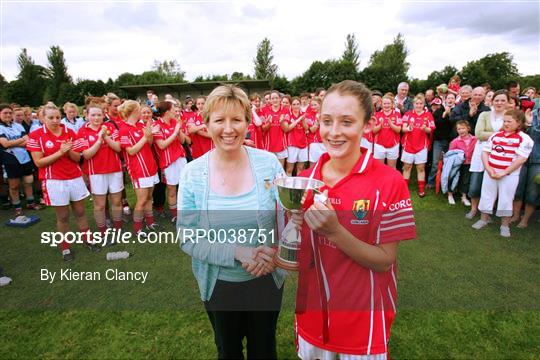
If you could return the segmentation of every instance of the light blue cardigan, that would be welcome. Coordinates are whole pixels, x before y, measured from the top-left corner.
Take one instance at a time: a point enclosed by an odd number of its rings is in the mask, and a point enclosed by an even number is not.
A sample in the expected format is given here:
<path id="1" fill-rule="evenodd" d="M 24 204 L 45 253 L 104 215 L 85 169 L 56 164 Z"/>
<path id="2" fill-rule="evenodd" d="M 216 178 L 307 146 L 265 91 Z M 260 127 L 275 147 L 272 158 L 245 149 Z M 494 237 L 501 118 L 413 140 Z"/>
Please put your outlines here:
<path id="1" fill-rule="evenodd" d="M 192 257 L 192 269 L 199 286 L 202 301 L 209 301 L 217 280 L 220 266 L 231 267 L 235 264 L 234 256 L 236 244 L 213 242 L 206 239 L 197 242 L 191 240 L 187 235 L 185 239 L 183 229 L 209 229 L 208 218 L 209 172 L 209 151 L 206 154 L 186 165 L 182 171 L 179 183 L 177 204 L 178 216 L 177 225 L 178 237 L 181 249 Z M 274 155 L 268 152 L 248 147 L 244 147 L 247 151 L 252 172 L 254 176 L 258 202 L 254 206 L 254 210 L 257 210 L 257 221 L 260 229 L 274 229 L 274 240 L 277 244 L 279 237 L 276 225 L 276 214 L 281 214 L 281 211 L 276 212 L 277 192 L 274 185 L 270 186 L 275 177 L 284 175 L 283 168 Z M 286 273 L 283 269 L 278 269 L 272 274 L 277 287 L 280 288 L 283 284 Z"/>

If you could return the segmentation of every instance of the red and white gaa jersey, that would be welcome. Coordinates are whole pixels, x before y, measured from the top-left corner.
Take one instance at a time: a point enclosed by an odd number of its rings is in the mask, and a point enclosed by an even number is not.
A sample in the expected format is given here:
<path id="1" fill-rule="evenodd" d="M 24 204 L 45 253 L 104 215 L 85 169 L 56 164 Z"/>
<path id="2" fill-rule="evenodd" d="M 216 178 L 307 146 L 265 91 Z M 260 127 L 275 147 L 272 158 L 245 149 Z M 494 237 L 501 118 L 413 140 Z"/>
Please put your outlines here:
<path id="1" fill-rule="evenodd" d="M 303 121 L 299 121 L 296 125 L 287 135 L 288 139 L 288 145 L 296 147 L 301 149 L 306 148 L 308 144 L 307 139 L 306 133 L 303 126 Z M 286 120 L 289 125 L 298 118 L 303 115 L 300 111 L 296 116 L 291 110 L 289 120 Z"/>
<path id="2" fill-rule="evenodd" d="M 518 156 L 528 158 L 534 145 L 534 141 L 525 133 L 521 131 L 506 133 L 504 130 L 491 135 L 487 142 L 484 145 L 483 151 L 488 152 L 489 153 L 488 160 L 489 165 L 497 172 L 501 172 L 510 166 L 515 161 Z M 519 174 L 519 171 L 514 171 L 514 173 Z"/>
<path id="3" fill-rule="evenodd" d="M 122 170 L 119 154 L 112 149 L 104 140 L 100 147 L 93 157 L 89 159 L 84 159 L 83 164 L 83 172 L 89 175 L 114 173 Z M 74 146 L 74 151 L 81 152 L 93 146 L 99 138 L 98 134 L 101 130 L 101 125 L 98 130 L 94 130 L 90 127 L 90 123 L 86 123 L 79 130 L 77 134 L 77 140 Z M 113 141 L 119 141 L 119 132 L 111 121 L 103 124 L 106 126 Z"/>
<path id="4" fill-rule="evenodd" d="M 132 180 L 142 178 L 153 176 L 157 173 L 157 167 L 151 147 L 148 143 L 145 143 L 139 152 L 133 155 L 129 155 L 127 151 L 124 151 L 124 156 L 129 174 Z M 120 134 L 120 144 L 123 149 L 134 146 L 144 135 L 144 129 L 146 125 L 141 120 L 134 125 L 124 121 L 120 125 L 119 136 Z"/>
<path id="5" fill-rule="evenodd" d="M 376 134 L 375 139 L 375 143 L 382 146 L 386 148 L 391 148 L 398 144 L 400 140 L 400 133 L 396 133 L 390 126 L 390 120 L 397 126 L 401 127 L 402 123 L 401 114 L 399 111 L 393 110 L 388 114 L 383 111 L 379 111 L 374 115 L 375 119 L 375 126 L 381 125 L 380 131 Z"/>
<path id="6" fill-rule="evenodd" d="M 302 230 L 302 241 L 299 256 L 299 273 L 296 314 L 296 328 L 299 335 L 308 342 L 320 348 L 339 353 L 363 355 L 386 353 L 392 323 L 395 317 L 397 300 L 396 263 L 387 272 L 376 272 L 357 263 L 324 236 L 313 231 L 304 223 Z M 336 212 L 340 224 L 358 240 L 371 245 L 383 244 L 416 238 L 416 229 L 412 205 L 407 185 L 400 173 L 373 159 L 369 150 L 362 149 L 362 155 L 350 173 L 333 186 L 324 186 L 322 190 L 328 190 L 329 200 Z M 304 171 L 299 175 L 322 180 L 321 170 L 330 157 L 326 152 L 314 167 Z"/>
<path id="7" fill-rule="evenodd" d="M 166 123 L 162 118 L 158 118 L 154 123 L 155 125 L 159 125 L 159 129 L 153 133 L 154 141 L 154 149 L 158 159 L 159 164 L 158 165 L 160 169 L 164 169 L 179 158 L 186 156 L 185 151 L 178 137 L 165 149 L 160 149 L 155 140 L 165 140 L 171 136 L 174 132 L 177 122 L 175 119 L 170 119 L 169 124 Z"/>
<path id="8" fill-rule="evenodd" d="M 213 143 L 211 138 L 203 136 L 198 133 L 194 133 L 190 135 L 192 142 L 191 148 L 192 152 L 193 159 L 200 157 L 213 148 Z M 204 125 L 204 121 L 200 113 L 194 113 L 187 120 L 188 125 L 192 124 L 196 126 Z M 207 129 L 203 129 L 202 132 L 207 133 Z"/>
<path id="9" fill-rule="evenodd" d="M 76 142 L 76 134 L 71 130 L 60 124 L 61 132 L 59 136 L 54 135 L 45 125 L 30 133 L 26 146 L 28 152 L 41 152 L 45 158 L 55 153 L 60 149 L 63 142 L 69 141 Z M 69 153 L 67 153 L 59 159 L 53 163 L 47 166 L 39 168 L 38 173 L 40 180 L 50 179 L 65 180 L 77 178 L 83 175 L 78 164 L 69 158 Z"/>
<path id="10" fill-rule="evenodd" d="M 319 132 L 320 128 L 318 128 L 315 133 L 311 132 L 308 128 L 306 135 L 307 133 L 307 136 L 308 144 L 315 143 L 322 143 L 322 139 Z M 312 127 L 317 121 L 317 113 L 313 111 L 306 111 L 305 116 L 306 122 L 309 127 Z"/>
<path id="11" fill-rule="evenodd" d="M 250 134 L 250 139 L 255 143 L 255 147 L 259 149 L 264 149 L 264 143 L 262 127 L 260 126 L 255 125 L 253 119 L 248 126 L 248 131 Z M 256 113 L 259 117 L 263 117 L 263 113 L 262 109 L 257 109 Z"/>
<path id="12" fill-rule="evenodd" d="M 430 144 L 430 140 L 429 136 L 422 128 L 424 125 L 433 130 L 435 129 L 435 123 L 432 114 L 426 110 L 419 114 L 413 110 L 408 112 L 403 116 L 402 123 L 405 127 L 405 125 L 413 124 L 413 131 L 404 133 L 403 140 L 403 150 L 414 155 L 424 149 L 428 149 Z"/>
<path id="13" fill-rule="evenodd" d="M 270 117 L 270 126 L 266 133 L 264 134 L 266 150 L 270 152 L 278 152 L 282 151 L 287 148 L 287 144 L 285 134 L 281 128 L 281 123 L 280 121 L 282 116 L 284 117 L 288 116 L 286 111 L 280 107 L 276 112 L 271 106 L 265 108 L 264 117 Z"/>

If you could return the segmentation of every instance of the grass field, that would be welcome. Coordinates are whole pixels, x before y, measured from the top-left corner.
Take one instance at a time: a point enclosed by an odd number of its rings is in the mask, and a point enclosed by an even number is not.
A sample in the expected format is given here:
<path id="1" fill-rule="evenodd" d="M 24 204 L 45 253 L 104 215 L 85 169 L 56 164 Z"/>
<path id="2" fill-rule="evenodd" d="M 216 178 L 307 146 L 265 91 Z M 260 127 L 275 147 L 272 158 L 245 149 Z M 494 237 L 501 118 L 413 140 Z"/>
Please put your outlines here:
<path id="1" fill-rule="evenodd" d="M 211 327 L 199 299 L 198 289 L 190 268 L 190 258 L 179 250 L 176 244 L 140 244 L 118 245 L 112 251 L 127 250 L 135 254 L 131 259 L 112 262 L 105 261 L 105 253 L 91 253 L 78 244 L 74 246 L 76 258 L 72 264 L 63 263 L 58 250 L 39 243 L 41 231 L 55 231 L 55 222 L 52 208 L 37 213 L 43 220 L 29 229 L 16 229 L 0 226 L 0 264 L 13 279 L 13 284 L 0 289 L 0 358 L 216 358 Z M 403 242 L 399 252 L 399 306 L 390 344 L 391 358 L 537 358 L 540 353 L 540 285 L 540 225 L 535 219 L 526 230 L 512 228 L 512 239 L 498 237 L 498 225 L 479 231 L 471 229 L 472 222 L 463 218 L 466 210 L 461 204 L 451 207 L 441 198 L 430 193 L 423 200 L 413 196 L 418 232 L 418 240 Z M 77 271 L 104 271 L 109 268 L 117 268 L 122 271 L 149 271 L 148 280 L 144 283 L 107 281 L 85 282 L 56 282 L 49 284 L 40 280 L 40 268 L 56 271 L 69 267 Z M 278 325 L 278 352 L 280 358 L 295 358 L 293 322 L 296 281 L 294 274 L 286 281 L 283 307 Z M 0 219 L 3 223 L 12 212 L 0 211 Z M 166 230 L 173 230 L 173 225 L 160 220 Z"/>

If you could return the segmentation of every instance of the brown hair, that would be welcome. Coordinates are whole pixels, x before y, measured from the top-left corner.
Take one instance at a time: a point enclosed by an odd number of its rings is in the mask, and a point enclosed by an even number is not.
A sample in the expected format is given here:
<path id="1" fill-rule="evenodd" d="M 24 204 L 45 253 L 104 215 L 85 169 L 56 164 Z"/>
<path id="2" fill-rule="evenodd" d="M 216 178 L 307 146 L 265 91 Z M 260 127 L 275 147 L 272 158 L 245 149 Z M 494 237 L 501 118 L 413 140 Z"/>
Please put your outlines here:
<path id="1" fill-rule="evenodd" d="M 159 117 L 162 117 L 167 111 L 171 110 L 174 104 L 172 102 L 168 101 L 159 101 L 156 107 L 156 111 L 155 115 Z"/>
<path id="2" fill-rule="evenodd" d="M 519 129 L 521 130 L 525 129 L 526 119 L 524 112 L 518 109 L 511 109 L 513 110 L 509 110 L 504 113 L 505 116 L 510 116 L 519 123 Z"/>
<path id="3" fill-rule="evenodd" d="M 355 81 L 349 80 L 345 80 L 339 83 L 334 84 L 327 90 L 326 95 L 323 100 L 323 104 L 328 98 L 328 95 L 335 92 L 341 95 L 350 95 L 356 98 L 358 101 L 361 112 L 364 114 L 365 118 L 363 119 L 365 124 L 371 118 L 373 111 L 373 107 L 371 95 L 371 91 L 363 84 Z"/>
<path id="4" fill-rule="evenodd" d="M 471 127 L 470 123 L 466 120 L 458 120 L 456 123 L 456 129 L 458 125 L 467 127 L 469 134 L 471 131 Z"/>

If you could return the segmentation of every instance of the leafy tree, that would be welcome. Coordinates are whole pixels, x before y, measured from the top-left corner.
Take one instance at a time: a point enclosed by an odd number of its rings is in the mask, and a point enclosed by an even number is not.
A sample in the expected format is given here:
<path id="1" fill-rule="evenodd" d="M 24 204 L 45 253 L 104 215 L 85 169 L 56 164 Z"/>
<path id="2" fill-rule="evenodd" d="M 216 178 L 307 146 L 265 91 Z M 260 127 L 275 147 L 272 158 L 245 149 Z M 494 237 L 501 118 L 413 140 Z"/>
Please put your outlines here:
<path id="1" fill-rule="evenodd" d="M 37 106 L 42 103 L 44 91 L 46 86 L 46 69 L 40 65 L 36 65 L 31 57 L 28 55 L 27 50 L 23 48 L 17 59 L 18 62 L 19 72 L 17 80 L 10 82 L 6 88 L 6 96 L 8 101 L 17 103 L 23 105 Z"/>
<path id="2" fill-rule="evenodd" d="M 230 79 L 234 81 L 248 80 L 252 80 L 252 77 L 248 74 L 245 75 L 243 72 L 234 72 L 230 75 Z"/>
<path id="3" fill-rule="evenodd" d="M 256 56 L 253 61 L 254 61 L 254 79 L 269 79 L 272 83 L 276 76 L 278 67 L 273 62 L 273 57 L 272 52 L 273 48 L 271 44 L 269 39 L 265 38 L 257 45 L 257 51 Z"/>
<path id="4" fill-rule="evenodd" d="M 519 80 L 519 75 L 517 67 L 513 61 L 513 56 L 507 52 L 503 52 L 501 53 L 489 54 L 478 60 L 468 62 L 462 69 L 460 73 L 461 80 L 461 84 L 469 84 L 473 86 L 480 86 L 485 83 L 489 83 L 493 89 L 501 89 L 505 88 L 506 84 L 509 80 Z"/>
<path id="5" fill-rule="evenodd" d="M 358 49 L 358 45 L 354 34 L 348 34 L 346 38 L 345 49 L 341 58 L 342 61 L 352 63 L 357 70 L 360 64 L 359 62 L 360 54 Z"/>
<path id="6" fill-rule="evenodd" d="M 359 80 L 359 75 L 354 64 L 348 61 L 328 60 L 324 62 L 315 61 L 311 64 L 307 71 L 293 80 L 294 93 L 299 93 L 303 91 L 313 91 L 320 87 L 327 88 L 333 84 L 347 79 L 354 80 Z"/>
<path id="7" fill-rule="evenodd" d="M 72 79 L 68 72 L 63 52 L 59 46 L 52 46 L 47 54 L 49 65 L 47 69 L 47 74 L 48 84 L 45 92 L 44 101 L 45 102 L 50 100 L 60 105 L 65 102 L 64 99 L 60 99 L 59 96 L 63 84 L 72 84 Z M 68 86 L 63 86 L 65 90 Z"/>
<path id="8" fill-rule="evenodd" d="M 2 74 L 0 74 L 0 102 L 5 102 L 7 101 L 6 96 L 6 89 L 8 85 L 8 82 L 7 82 Z"/>
<path id="9" fill-rule="evenodd" d="M 530 75 L 521 77 L 519 80 L 520 85 L 522 90 L 529 86 L 532 86 L 536 88 L 537 92 L 540 92 L 540 74 L 536 74 L 538 75 Z"/>
<path id="10" fill-rule="evenodd" d="M 376 88 L 384 92 L 390 91 L 395 92 L 398 84 L 403 81 L 408 81 L 407 75 L 410 65 L 406 60 L 408 52 L 402 35 L 399 33 L 392 43 L 387 45 L 381 50 L 377 50 L 372 54 L 368 65 L 361 73 L 361 79 L 371 88 Z"/>
<path id="11" fill-rule="evenodd" d="M 156 60 L 154 60 L 153 70 L 160 74 L 169 81 L 166 82 L 184 82 L 185 73 L 180 66 L 176 60 L 168 60 L 170 61 L 165 60 L 161 62 Z"/>
<path id="12" fill-rule="evenodd" d="M 275 77 L 273 85 L 273 89 L 277 90 L 283 93 L 295 95 L 297 95 L 291 83 L 286 77 L 282 75 L 279 75 Z"/>

